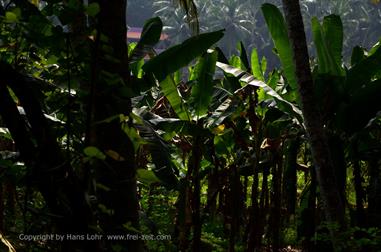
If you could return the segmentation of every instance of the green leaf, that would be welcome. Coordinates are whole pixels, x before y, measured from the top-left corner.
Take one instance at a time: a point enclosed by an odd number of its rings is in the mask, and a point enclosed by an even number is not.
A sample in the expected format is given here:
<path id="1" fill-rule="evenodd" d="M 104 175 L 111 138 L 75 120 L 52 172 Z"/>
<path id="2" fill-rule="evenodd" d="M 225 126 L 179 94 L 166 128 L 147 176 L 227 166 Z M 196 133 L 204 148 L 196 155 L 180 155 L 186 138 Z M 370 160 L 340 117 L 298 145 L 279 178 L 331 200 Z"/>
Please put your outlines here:
<path id="1" fill-rule="evenodd" d="M 151 170 L 141 169 L 137 169 L 137 180 L 141 182 L 149 185 L 153 183 L 160 183 L 161 181 L 156 177 L 155 173 Z"/>
<path id="2" fill-rule="evenodd" d="M 352 51 L 351 60 L 351 66 L 353 66 L 357 64 L 366 58 L 365 51 L 362 47 L 358 46 L 355 46 Z"/>
<path id="3" fill-rule="evenodd" d="M 208 112 L 208 108 L 211 102 L 213 93 L 213 75 L 214 75 L 217 58 L 217 53 L 215 50 L 214 52 L 205 54 L 199 61 L 195 68 L 194 72 L 194 76 L 196 81 L 195 85 L 192 87 L 191 96 L 192 104 L 195 110 L 196 117 L 200 117 L 204 115 Z"/>
<path id="4" fill-rule="evenodd" d="M 190 116 L 189 116 L 187 108 L 186 108 L 183 100 L 177 88 L 176 84 L 171 76 L 167 76 L 167 78 L 166 78 L 159 83 L 161 90 L 166 98 L 167 98 L 171 106 L 177 115 L 181 120 L 190 120 Z"/>
<path id="5" fill-rule="evenodd" d="M 245 68 L 246 69 L 250 69 L 250 65 L 248 59 L 247 53 L 243 43 L 242 42 L 241 40 L 238 45 L 238 49 L 240 53 L 240 58 L 242 63 Z"/>
<path id="6" fill-rule="evenodd" d="M 343 129 L 348 132 L 354 132 L 362 129 L 368 124 L 370 120 L 376 116 L 377 112 L 381 111 L 381 104 L 379 99 L 381 92 L 381 79 L 369 83 L 369 84 L 360 88 L 354 93 L 350 97 L 349 103 L 341 106 L 341 107 L 337 113 L 336 121 L 339 126 Z"/>
<path id="7" fill-rule="evenodd" d="M 345 92 L 344 93 L 345 77 L 343 76 L 335 76 L 324 74 L 317 74 L 314 78 L 314 85 L 315 101 L 321 112 L 323 117 L 330 120 L 342 102 L 347 99 Z"/>
<path id="8" fill-rule="evenodd" d="M 155 17 L 146 21 L 143 28 L 142 32 L 141 37 L 136 46 L 133 50 L 130 58 L 131 62 L 132 62 L 143 59 L 145 55 L 146 55 L 153 52 L 153 47 L 160 41 L 161 31 L 162 33 L 163 24 L 160 18 L 159 17 Z"/>
<path id="9" fill-rule="evenodd" d="M 337 65 L 340 67 L 342 63 L 342 59 L 343 39 L 343 25 L 340 16 L 336 15 L 331 15 L 324 17 L 323 24 L 323 29 L 326 41 L 328 47 L 331 51 L 334 59 Z"/>
<path id="10" fill-rule="evenodd" d="M 124 123 L 126 124 L 122 124 L 122 129 L 129 138 L 133 144 L 134 149 L 135 153 L 139 148 L 142 145 L 146 144 L 146 143 L 143 138 L 139 135 L 139 133 L 135 127 L 130 127 L 128 124 Z"/>
<path id="11" fill-rule="evenodd" d="M 130 69 L 133 75 L 136 77 L 140 79 L 142 78 L 143 74 L 142 66 L 144 65 L 144 60 L 142 57 L 141 59 L 130 63 Z M 136 84 L 135 82 L 134 84 Z"/>
<path id="12" fill-rule="evenodd" d="M 263 74 L 261 65 L 259 61 L 257 50 L 254 47 L 251 54 L 251 66 L 252 72 L 255 78 L 257 78 L 259 80 L 264 81 L 264 76 Z"/>
<path id="13" fill-rule="evenodd" d="M 374 45 L 373 45 L 371 49 L 369 50 L 368 55 L 369 56 L 373 55 L 381 46 L 381 40 L 379 41 Z"/>
<path id="14" fill-rule="evenodd" d="M 86 6 L 85 10 L 86 14 L 90 16 L 90 17 L 94 17 L 100 12 L 100 8 L 99 4 L 94 2 L 95 3 L 91 3 L 87 6 Z"/>
<path id="15" fill-rule="evenodd" d="M 96 187 L 99 191 L 100 190 L 107 192 L 111 191 L 111 188 L 108 187 L 100 183 L 96 183 Z"/>
<path id="16" fill-rule="evenodd" d="M 222 155 L 230 155 L 234 148 L 234 134 L 232 130 L 228 130 L 223 134 L 214 136 L 214 140 L 215 150 L 217 154 Z"/>
<path id="17" fill-rule="evenodd" d="M 333 15 L 324 18 L 323 28 L 320 24 L 317 18 L 313 17 L 311 21 L 312 25 L 313 38 L 316 48 L 318 59 L 318 72 L 324 74 L 329 74 L 335 76 L 342 76 L 344 72 L 341 67 L 341 60 L 342 38 L 342 26 L 340 18 Z M 334 50 L 339 50 L 339 52 L 334 52 Z M 331 33 L 338 33 L 335 35 L 329 33 Z"/>
<path id="18" fill-rule="evenodd" d="M 247 69 L 239 56 L 235 55 L 233 55 L 229 60 L 229 65 L 233 66 L 242 70 L 246 71 Z"/>
<path id="19" fill-rule="evenodd" d="M 272 139 L 280 139 L 284 134 L 285 136 L 286 132 L 292 128 L 292 121 L 289 119 L 279 119 L 267 124 L 266 127 L 264 136 L 267 138 Z"/>
<path id="20" fill-rule="evenodd" d="M 203 128 L 199 125 L 187 120 L 186 121 L 175 118 L 163 118 L 154 114 L 150 113 L 147 114 L 149 115 L 144 115 L 144 119 L 146 120 L 156 128 L 154 129 L 158 129 L 164 132 L 168 135 L 172 135 L 172 136 L 176 134 L 181 135 L 190 135 L 190 136 L 194 135 L 205 136 L 208 134 L 208 130 Z M 167 138 L 168 141 L 172 138 Z"/>
<path id="21" fill-rule="evenodd" d="M 267 69 L 267 61 L 265 57 L 262 57 L 261 64 L 261 69 L 263 74 L 265 74 Z"/>
<path id="22" fill-rule="evenodd" d="M 160 18 L 159 17 L 155 17 L 146 21 L 143 27 L 143 28 L 140 40 L 139 39 L 138 45 L 140 44 L 139 43 L 153 46 L 160 41 L 160 38 L 162 30 L 163 24 Z"/>
<path id="23" fill-rule="evenodd" d="M 278 56 L 281 62 L 284 71 L 284 75 L 292 89 L 297 89 L 297 82 L 295 74 L 295 66 L 293 60 L 293 54 L 288 35 L 287 27 L 284 19 L 282 14 L 279 9 L 275 6 L 271 4 L 263 4 L 261 8 L 276 48 L 278 53 Z"/>
<path id="24" fill-rule="evenodd" d="M 12 140 L 12 137 L 8 129 L 9 128 L 0 127 L 0 136 L 10 140 Z"/>
<path id="25" fill-rule="evenodd" d="M 164 80 L 168 75 L 175 72 L 179 69 L 189 64 L 191 61 L 200 56 L 210 48 L 214 44 L 222 38 L 224 34 L 224 30 L 220 30 L 218 31 L 201 34 L 190 38 L 186 40 L 182 43 L 178 45 L 172 47 L 163 52 L 157 56 L 150 60 L 143 66 L 143 70 L 147 72 L 152 72 L 158 80 L 160 82 Z"/>
<path id="26" fill-rule="evenodd" d="M 354 93 L 352 92 L 356 90 L 369 83 L 375 75 L 381 72 L 380 66 L 381 64 L 381 45 L 373 52 L 373 54 L 367 57 L 359 62 L 348 70 L 347 77 L 346 88 L 349 93 Z"/>
<path id="27" fill-rule="evenodd" d="M 6 12 L 5 17 L 5 22 L 10 23 L 14 23 L 18 22 L 18 18 L 16 14 L 12 12 Z"/>
<path id="28" fill-rule="evenodd" d="M 268 85 L 262 81 L 256 80 L 254 76 L 247 73 L 239 69 L 223 63 L 217 61 L 217 67 L 221 68 L 225 72 L 232 74 L 236 77 L 242 82 L 258 87 L 262 88 L 265 93 L 270 96 L 274 98 L 277 102 L 278 106 L 282 109 L 295 117 L 302 126 L 303 124 L 303 116 L 301 110 L 292 103 L 288 101 L 283 98 L 274 90 Z"/>
<path id="29" fill-rule="evenodd" d="M 177 177 L 174 175 L 178 173 L 177 168 L 172 162 L 170 150 L 169 146 L 159 134 L 155 130 L 150 122 L 145 118 L 150 118 L 151 114 L 143 110 L 140 114 L 143 124 L 136 124 L 135 126 L 139 131 L 140 136 L 146 141 L 146 146 L 151 155 L 154 166 L 152 170 L 157 178 L 169 189 L 173 189 L 177 187 Z"/>
<path id="30" fill-rule="evenodd" d="M 231 92 L 233 92 L 238 89 L 242 87 L 241 86 L 238 80 L 230 75 L 224 72 L 224 75 L 225 77 L 223 81 L 223 88 Z M 218 53 L 218 57 L 217 61 L 220 62 L 227 64 L 229 64 L 229 62 L 222 51 L 219 47 L 216 47 L 215 49 Z"/>
<path id="31" fill-rule="evenodd" d="M 212 112 L 210 116 L 206 119 L 206 127 L 209 128 L 213 128 L 217 127 L 221 124 L 222 124 L 224 120 L 228 117 L 229 117 L 237 111 L 239 101 L 236 101 L 239 99 L 233 99 L 234 97 L 227 99 L 218 106 L 215 111 Z"/>
<path id="32" fill-rule="evenodd" d="M 104 160 L 106 159 L 106 155 L 96 147 L 94 146 L 89 146 L 84 149 L 84 154 L 89 157 L 94 158 L 101 159 L 99 160 Z"/>

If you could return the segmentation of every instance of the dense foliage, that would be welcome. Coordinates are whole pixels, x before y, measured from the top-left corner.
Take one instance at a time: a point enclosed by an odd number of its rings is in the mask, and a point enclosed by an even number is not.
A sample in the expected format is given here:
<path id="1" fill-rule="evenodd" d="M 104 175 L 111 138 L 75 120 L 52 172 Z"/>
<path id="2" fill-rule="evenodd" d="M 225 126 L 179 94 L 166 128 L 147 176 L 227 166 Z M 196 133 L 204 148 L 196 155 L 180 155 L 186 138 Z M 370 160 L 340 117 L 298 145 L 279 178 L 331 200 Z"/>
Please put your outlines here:
<path id="1" fill-rule="evenodd" d="M 332 165 L 331 177 L 320 177 L 317 157 L 306 120 L 308 116 L 302 108 L 304 94 L 286 21 L 277 5 L 255 1 L 197 1 L 200 33 L 187 27 L 187 21 L 192 25 L 190 1 L 180 1 L 189 19 L 169 1 L 154 1 L 153 5 L 169 27 L 163 27 L 162 19 L 156 17 L 147 19 L 139 42 L 126 45 L 125 1 L 91 1 L 84 5 L 82 1 L 0 1 L 0 250 L 21 251 L 277 251 L 285 250 L 322 251 L 377 251 L 381 245 L 381 104 L 378 97 L 381 92 L 381 46 L 377 32 L 369 33 L 381 21 L 378 1 L 300 1 L 305 22 L 309 22 L 307 36 L 314 58 L 310 60 L 313 83 L 313 96 L 311 101 L 317 108 Z M 343 210 L 340 220 L 336 223 L 329 218 L 331 210 L 324 194 L 328 190 L 337 191 Z M 166 32 L 174 31 L 186 37 L 158 55 L 155 50 L 164 28 Z M 280 63 L 280 68 L 270 68 L 263 50 L 272 48 Z M 350 55 L 350 60 L 343 61 L 344 54 Z M 222 49 L 217 46 L 219 41 L 224 41 Z M 351 48 L 352 42 L 367 47 L 355 46 Z"/>
<path id="2" fill-rule="evenodd" d="M 264 21 L 260 6 L 267 1 L 281 7 L 281 0 L 266 1 L 262 0 L 254 0 L 250 1 L 244 0 L 235 1 L 229 0 L 195 0 L 198 10 L 201 30 L 205 32 L 226 28 L 225 37 L 217 44 L 230 56 L 237 53 L 235 44 L 241 40 L 248 49 L 256 48 L 260 50 L 260 53 L 270 60 L 269 65 L 274 66 L 278 64 L 277 60 L 273 56 L 271 51 L 273 46 Z M 353 0 L 337 0 L 333 1 L 325 0 L 301 0 L 301 7 L 305 20 L 307 34 L 311 39 L 311 18 L 315 16 L 319 18 L 332 14 L 338 15 L 343 19 L 344 29 L 344 49 L 343 54 L 347 63 L 351 54 L 351 50 L 354 46 L 358 45 L 369 49 L 373 44 L 381 35 L 380 29 L 381 11 L 379 2 L 375 1 Z M 158 1 L 144 0 L 129 0 L 129 11 L 128 20 L 130 26 L 142 26 L 146 18 L 153 15 L 156 15 L 162 18 L 164 25 L 164 31 L 170 35 L 170 39 L 172 44 L 178 43 L 186 38 L 191 34 L 185 24 L 186 19 L 184 11 L 171 4 L 172 0 L 162 0 Z M 314 55 L 313 45 L 310 43 L 310 53 Z"/>

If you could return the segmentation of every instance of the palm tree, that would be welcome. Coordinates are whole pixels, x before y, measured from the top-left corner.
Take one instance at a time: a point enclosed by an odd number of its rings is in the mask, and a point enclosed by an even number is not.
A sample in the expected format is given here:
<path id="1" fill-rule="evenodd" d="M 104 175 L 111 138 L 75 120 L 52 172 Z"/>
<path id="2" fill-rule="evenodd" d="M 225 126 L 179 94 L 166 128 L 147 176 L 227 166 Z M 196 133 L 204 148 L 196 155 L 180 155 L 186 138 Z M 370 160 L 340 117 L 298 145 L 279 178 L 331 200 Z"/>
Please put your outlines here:
<path id="1" fill-rule="evenodd" d="M 288 31 L 293 50 L 293 57 L 296 67 L 296 73 L 302 105 L 302 109 L 305 121 L 306 129 L 309 136 L 309 141 L 311 146 L 317 178 L 320 188 L 325 215 L 328 222 L 337 224 L 344 228 L 344 206 L 335 179 L 334 169 L 328 145 L 328 141 L 319 111 L 314 100 L 313 81 L 309 62 L 309 58 L 303 22 L 300 7 L 298 0 L 283 0 L 283 5 L 288 27 Z M 331 232 L 333 242 L 335 240 L 334 232 Z"/>

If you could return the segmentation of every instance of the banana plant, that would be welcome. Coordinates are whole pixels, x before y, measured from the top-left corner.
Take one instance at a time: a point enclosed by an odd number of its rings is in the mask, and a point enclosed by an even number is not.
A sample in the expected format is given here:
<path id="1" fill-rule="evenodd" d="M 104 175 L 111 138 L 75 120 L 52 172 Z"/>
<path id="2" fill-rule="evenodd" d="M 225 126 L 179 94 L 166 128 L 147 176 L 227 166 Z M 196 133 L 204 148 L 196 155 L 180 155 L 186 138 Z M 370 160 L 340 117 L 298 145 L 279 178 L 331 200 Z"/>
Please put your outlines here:
<path id="1" fill-rule="evenodd" d="M 132 71 L 136 73 L 133 79 L 135 83 L 133 87 L 133 92 L 137 95 L 142 92 L 146 92 L 154 82 L 149 80 L 155 78 L 159 83 L 160 89 L 179 119 L 183 123 L 191 123 L 196 118 L 196 126 L 198 120 L 206 115 L 211 99 L 213 91 L 212 84 L 216 58 L 216 54 L 205 54 L 205 56 L 200 58 L 199 62 L 196 66 L 191 80 L 195 82 L 188 105 L 182 97 L 178 89 L 172 74 L 189 63 L 204 52 L 223 35 L 222 31 L 198 35 L 187 40 L 181 44 L 170 48 L 147 62 L 142 66 L 145 54 L 154 55 L 154 51 L 153 47 L 159 40 L 162 29 L 162 21 L 158 18 L 154 18 L 147 21 L 143 29 L 142 37 L 130 53 L 130 64 Z M 169 188 L 177 188 L 176 178 L 172 171 L 176 171 L 175 167 L 170 160 L 169 152 L 160 152 L 159 149 L 168 149 L 160 136 L 156 134 L 152 127 L 152 122 L 141 120 L 136 126 L 145 141 L 148 141 L 148 147 L 150 150 L 155 167 L 153 171 Z M 144 69 L 144 74 L 140 72 Z M 203 44 L 200 48 L 199 44 Z"/>
<path id="2" fill-rule="evenodd" d="M 237 107 L 244 106 L 243 98 L 240 98 L 252 85 L 262 89 L 266 98 L 270 97 L 275 100 L 289 113 L 293 114 L 297 124 L 302 125 L 303 121 L 300 111 L 297 106 L 283 98 L 265 82 L 254 80 L 253 76 L 245 73 L 239 69 L 217 61 L 217 59 L 226 60 L 219 50 L 208 50 L 204 49 L 204 53 L 190 70 L 190 76 L 185 89 L 181 93 L 177 86 L 173 74 L 190 61 L 185 54 L 193 49 L 192 44 L 197 42 L 196 37 L 190 39 L 179 45 L 169 49 L 146 63 L 143 68 L 146 73 L 152 73 L 158 82 L 164 96 L 168 101 L 178 118 L 162 118 L 155 116 L 148 121 L 158 129 L 176 134 L 189 139 L 191 147 L 187 166 L 185 185 L 180 182 L 179 188 L 181 192 L 178 200 L 180 207 L 189 208 L 189 190 L 192 190 L 194 211 L 191 218 L 193 226 L 193 246 L 195 250 L 199 245 L 197 240 L 200 236 L 200 200 L 199 202 L 201 172 L 202 170 L 201 159 L 203 155 L 200 149 L 204 141 L 211 137 L 214 138 L 214 144 L 218 155 L 229 161 L 233 174 L 238 174 L 236 167 L 236 155 L 232 154 L 232 150 L 223 151 L 222 146 L 228 141 L 242 136 L 242 132 L 236 132 L 234 124 L 228 124 L 230 116 L 238 116 L 243 109 L 237 110 Z M 226 74 L 233 74 L 236 85 L 227 86 L 228 90 L 224 91 L 224 82 L 214 80 L 214 74 L 216 66 L 224 70 Z M 250 68 L 245 49 L 241 46 L 241 55 L 240 59 L 247 69 Z M 179 222 L 180 233 L 188 233 L 185 223 Z M 217 32 L 199 35 L 198 39 L 203 39 L 207 36 L 214 38 Z M 279 125 L 275 127 L 271 134 L 280 134 L 281 124 L 279 120 Z M 260 71 L 263 79 L 263 70 L 257 63 L 254 67 L 258 75 Z M 236 182 L 232 184 L 232 190 L 240 187 Z M 242 118 L 242 125 L 245 129 L 246 119 Z M 183 216 L 179 220 L 190 219 Z M 179 244 L 187 244 L 184 240 Z M 292 118 L 290 121 L 284 123 L 292 123 Z M 179 212 L 188 213 L 184 210 Z M 254 61 L 255 55 L 251 59 Z M 192 181 L 193 189 L 191 185 L 190 181 Z M 245 145 L 245 139 L 242 144 Z"/>
<path id="3" fill-rule="evenodd" d="M 291 88 L 291 90 L 296 90 L 297 86 L 295 72 L 295 65 L 292 60 L 292 50 L 288 36 L 286 24 L 283 16 L 280 11 L 275 5 L 269 4 L 263 4 L 261 8 L 264 16 L 276 49 L 276 52 L 281 62 L 283 68 L 284 74 L 288 84 Z"/>
<path id="4" fill-rule="evenodd" d="M 369 155 L 364 153 L 376 152 L 380 148 L 380 144 L 373 144 L 375 139 L 372 132 L 379 127 L 378 120 L 381 107 L 378 99 L 378 95 L 381 91 L 381 83 L 379 66 L 381 65 L 381 50 L 378 42 L 367 54 L 364 49 L 356 46 L 353 50 L 351 64 L 346 70 L 336 71 L 337 67 L 327 67 L 326 61 L 320 60 L 315 78 L 317 99 L 322 104 L 322 108 L 324 108 L 325 120 L 330 129 L 330 137 L 331 147 L 335 154 L 334 158 L 336 170 L 336 176 L 341 189 L 341 193 L 343 198 L 345 188 L 346 168 L 346 163 L 353 163 L 353 172 L 355 179 L 356 197 L 360 199 L 356 203 L 357 216 L 364 216 L 362 201 L 361 168 L 358 164 L 359 160 L 377 160 L 374 154 Z M 338 59 L 338 48 L 340 48 L 342 29 L 339 29 L 341 20 L 338 16 L 329 16 L 324 18 L 323 27 L 318 26 L 316 18 L 314 21 L 316 30 L 314 38 L 316 44 L 321 48 L 317 52 L 319 59 L 325 57 L 325 58 Z M 377 181 L 380 176 L 379 172 L 372 172 L 372 166 L 368 165 L 368 172 L 372 173 L 370 180 L 372 191 L 380 192 L 381 188 L 371 181 Z M 349 145 L 352 153 L 358 153 L 355 155 L 346 155 L 344 151 L 344 145 Z M 372 206 L 372 215 L 381 209 Z M 369 203 L 377 199 L 375 195 L 369 197 Z M 320 71 L 325 68 L 330 69 L 327 74 Z M 335 36 L 332 36 L 332 32 L 326 33 L 329 30 L 335 30 Z M 369 147 L 364 149 L 360 147 L 365 145 Z M 346 157 L 352 157 L 351 161 Z M 342 63 L 338 62 L 337 66 Z"/>
<path id="5" fill-rule="evenodd" d="M 314 70 L 314 76 L 316 99 L 322 109 L 321 110 L 328 123 L 337 129 L 349 134 L 361 130 L 375 116 L 380 107 L 375 94 L 379 92 L 380 87 L 379 74 L 379 70 L 381 51 L 378 44 L 372 48 L 367 57 L 361 48 L 357 47 L 354 50 L 352 59 L 353 65 L 345 71 L 342 59 L 343 41 L 343 25 L 339 16 L 331 15 L 324 18 L 322 26 L 316 17 L 312 18 L 312 29 L 317 58 L 317 64 Z M 263 4 L 262 10 L 265 17 L 276 48 L 283 67 L 284 75 L 288 81 L 295 80 L 293 63 L 285 61 L 290 59 L 291 51 L 282 15 L 275 5 Z M 291 88 L 295 85 L 290 82 Z M 286 94 L 285 98 L 289 98 Z"/>
<path id="6" fill-rule="evenodd" d="M 346 178 L 346 166 L 348 162 L 346 159 L 345 146 L 350 143 L 352 138 L 375 126 L 381 106 L 377 100 L 377 94 L 381 91 L 380 72 L 379 67 L 381 63 L 381 50 L 378 42 L 368 53 L 363 49 L 356 46 L 353 50 L 351 64 L 348 68 L 344 66 L 342 54 L 344 37 L 343 32 L 343 25 L 339 16 L 331 15 L 324 17 L 322 24 L 315 16 L 311 20 L 313 40 L 316 50 L 317 62 L 314 66 L 313 72 L 315 93 L 315 99 L 318 104 L 329 135 L 329 144 L 334 161 L 336 182 L 339 186 L 341 197 L 344 197 Z M 289 81 L 287 70 L 290 66 L 282 58 L 286 58 L 290 48 L 287 35 L 284 31 L 282 16 L 275 6 L 265 4 L 262 8 L 282 64 L 285 78 Z M 274 25 L 273 17 L 280 25 Z M 282 96 L 292 102 L 287 95 Z"/>
<path id="7" fill-rule="evenodd" d="M 183 201 L 182 197 L 191 191 L 193 196 L 192 203 L 193 215 L 192 213 L 193 242 L 192 247 L 196 250 L 200 249 L 201 235 L 200 202 L 200 169 L 202 154 L 200 147 L 205 140 L 204 135 L 199 132 L 203 132 L 203 118 L 207 115 L 209 106 L 211 103 L 214 90 L 213 76 L 217 59 L 217 52 L 206 53 L 208 48 L 219 40 L 223 34 L 222 30 L 215 32 L 198 35 L 187 40 L 181 44 L 170 48 L 161 54 L 146 63 L 142 68 L 147 72 L 153 73 L 159 84 L 163 93 L 178 117 L 184 124 L 201 129 L 190 133 L 192 147 L 188 161 L 187 173 L 186 177 L 189 181 L 185 181 L 184 193 L 179 196 L 179 201 Z M 189 95 L 189 99 L 185 100 L 181 95 L 172 74 L 188 64 L 199 56 L 199 58 L 196 64 L 190 73 L 191 91 Z M 190 207 L 188 200 L 183 207 Z M 180 232 L 189 232 L 183 228 Z M 185 227 L 184 223 L 179 226 Z M 181 245 L 185 241 L 180 241 Z M 191 179 L 192 184 L 189 183 Z"/>
<path id="8" fill-rule="evenodd" d="M 281 88 L 277 87 L 278 83 L 282 83 L 281 76 L 276 70 L 270 74 L 266 83 L 264 76 L 266 61 L 259 62 L 257 51 L 253 50 L 251 54 L 250 66 L 246 51 L 242 45 L 238 46 L 242 55 L 234 57 L 230 60 L 230 65 L 218 61 L 216 65 L 228 75 L 235 77 L 242 87 L 234 93 L 237 95 L 244 90 L 247 90 L 249 95 L 248 107 L 243 111 L 247 111 L 248 122 L 251 128 L 250 134 L 253 141 L 250 144 L 252 148 L 251 158 L 245 158 L 246 161 L 240 164 L 239 173 L 245 177 L 253 175 L 252 197 L 251 201 L 252 203 L 247 230 L 249 230 L 247 241 L 247 250 L 251 251 L 260 246 L 260 242 L 263 231 L 264 222 L 258 221 L 258 218 L 266 218 L 268 215 L 271 220 L 271 238 L 273 244 L 279 244 L 280 221 L 281 195 L 280 183 L 283 171 L 281 156 L 285 155 L 291 164 L 296 163 L 296 158 L 295 151 L 291 152 L 283 152 L 282 147 L 285 141 L 293 141 L 299 136 L 304 134 L 303 116 L 297 104 L 286 99 L 282 91 L 284 84 Z M 264 195 L 268 189 L 267 180 L 267 176 L 272 173 L 272 191 L 275 192 L 273 202 L 279 202 L 272 206 L 270 213 L 263 202 L 263 196 L 259 197 L 259 173 L 264 183 L 261 190 L 261 195 Z M 295 199 L 296 195 L 296 188 L 292 188 L 295 190 L 289 190 L 287 197 L 289 204 L 296 203 Z M 296 176 L 296 166 L 289 165 L 286 175 L 290 177 Z M 290 213 L 293 206 L 289 205 Z"/>
<path id="9" fill-rule="evenodd" d="M 194 211 L 191 217 L 193 230 L 193 246 L 196 251 L 200 248 L 201 234 L 200 207 L 200 173 L 202 153 L 200 148 L 205 138 L 204 132 L 203 119 L 208 113 L 212 100 L 215 82 L 213 78 L 217 59 L 217 52 L 208 53 L 207 50 L 223 36 L 223 30 L 209 33 L 200 34 L 190 38 L 182 43 L 172 47 L 152 58 L 141 67 L 143 71 L 142 76 L 153 81 L 154 87 L 159 89 L 170 107 L 174 112 L 173 116 L 178 118 L 167 119 L 156 116 L 149 119 L 145 118 L 141 124 L 136 126 L 142 137 L 150 142 L 149 147 L 153 161 L 156 167 L 154 172 L 160 179 L 168 181 L 168 168 L 173 165 L 168 151 L 164 152 L 158 150 L 166 145 L 161 137 L 154 130 L 153 126 L 159 127 L 163 126 L 175 127 L 180 124 L 182 129 L 187 128 L 200 129 L 186 132 L 178 130 L 176 134 L 190 139 L 192 146 L 187 164 L 186 179 L 179 184 L 172 180 L 173 187 L 182 190 L 178 200 L 184 202 L 183 207 L 190 208 L 190 201 Z M 156 35 L 161 33 L 162 25 L 160 19 L 152 19 L 145 26 L 142 37 L 130 54 L 136 59 L 133 64 L 141 60 L 144 53 L 141 49 L 153 44 L 159 39 Z M 191 92 L 180 92 L 177 79 L 174 74 L 194 60 L 198 60 L 191 71 L 189 80 Z M 184 223 L 180 223 L 182 233 L 187 232 Z M 182 198 L 188 195 L 191 191 L 193 196 L 192 200 Z M 154 36 L 151 40 L 150 35 Z M 184 96 L 188 96 L 186 100 Z"/>
<path id="10" fill-rule="evenodd" d="M 316 99 L 320 104 L 328 124 L 338 130 L 346 133 L 350 135 L 363 129 L 368 124 L 370 120 L 376 116 L 381 107 L 377 99 L 377 95 L 381 90 L 380 71 L 379 66 L 381 63 L 381 49 L 378 42 L 366 55 L 365 50 L 357 46 L 353 49 L 351 65 L 344 70 L 344 65 L 342 61 L 343 28 L 340 17 L 335 15 L 331 15 L 324 18 L 322 26 L 316 18 L 312 18 L 313 32 L 313 36 L 318 58 L 318 62 L 314 70 Z"/>

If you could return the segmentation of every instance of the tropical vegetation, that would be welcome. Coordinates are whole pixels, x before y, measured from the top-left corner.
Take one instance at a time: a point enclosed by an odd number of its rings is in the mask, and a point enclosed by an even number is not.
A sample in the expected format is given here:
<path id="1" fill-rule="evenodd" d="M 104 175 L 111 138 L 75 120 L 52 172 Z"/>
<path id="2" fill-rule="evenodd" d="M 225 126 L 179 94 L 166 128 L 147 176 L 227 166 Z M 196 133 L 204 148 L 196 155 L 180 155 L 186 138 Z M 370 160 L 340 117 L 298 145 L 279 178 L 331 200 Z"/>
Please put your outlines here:
<path id="1" fill-rule="evenodd" d="M 153 6 L 161 17 L 147 17 L 139 42 L 127 43 L 126 1 L 59 1 L 0 1 L 0 251 L 357 251 L 379 251 L 381 244 L 381 102 L 381 47 L 379 35 L 370 28 L 380 22 L 379 1 L 306 1 L 286 0 L 267 3 L 256 1 L 174 1 L 154 1 Z M 171 29 L 186 36 L 159 54 L 155 49 L 163 31 L 170 33 Z M 266 55 L 272 50 L 279 64 L 273 64 Z"/>

